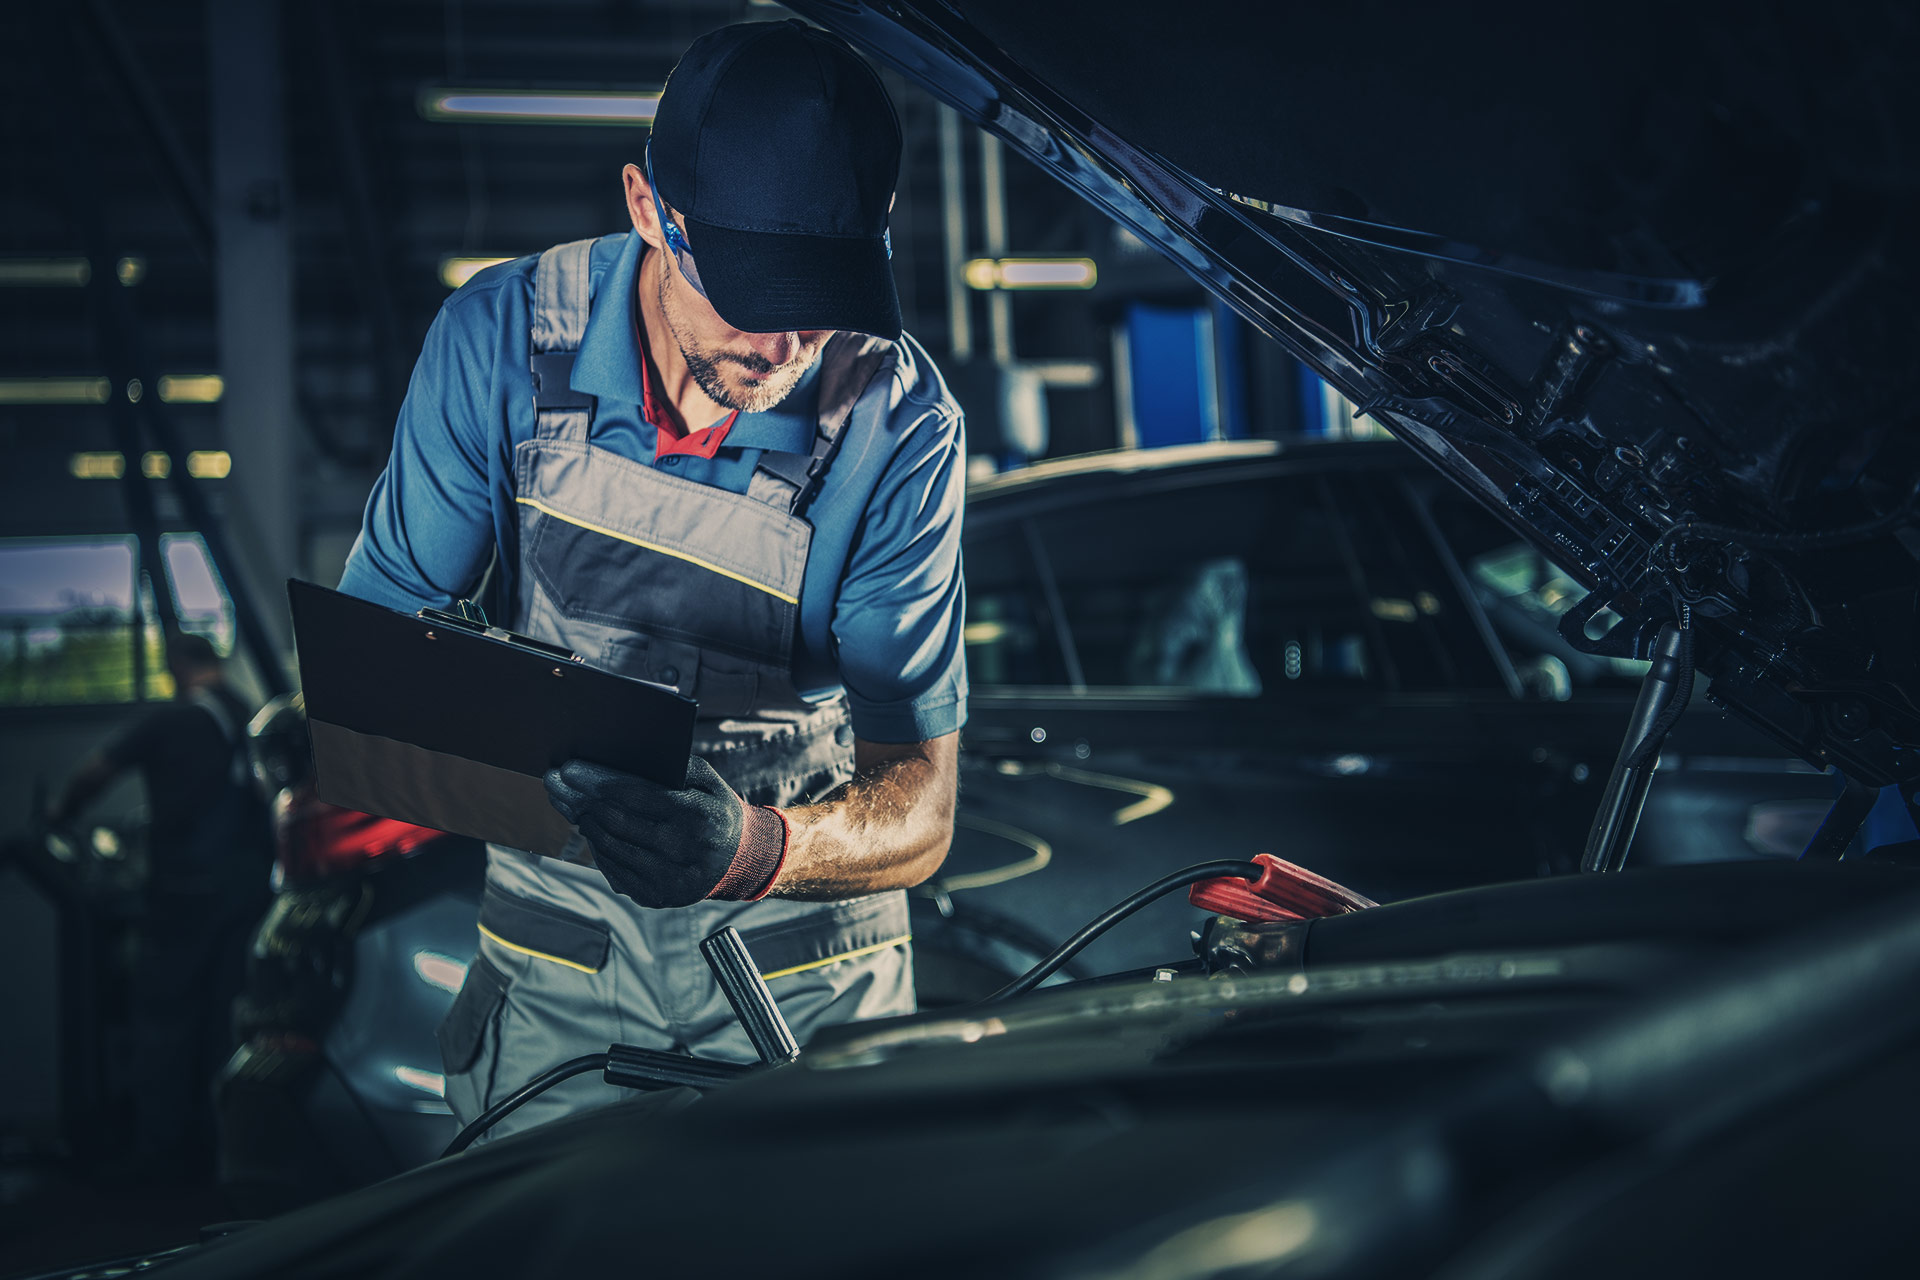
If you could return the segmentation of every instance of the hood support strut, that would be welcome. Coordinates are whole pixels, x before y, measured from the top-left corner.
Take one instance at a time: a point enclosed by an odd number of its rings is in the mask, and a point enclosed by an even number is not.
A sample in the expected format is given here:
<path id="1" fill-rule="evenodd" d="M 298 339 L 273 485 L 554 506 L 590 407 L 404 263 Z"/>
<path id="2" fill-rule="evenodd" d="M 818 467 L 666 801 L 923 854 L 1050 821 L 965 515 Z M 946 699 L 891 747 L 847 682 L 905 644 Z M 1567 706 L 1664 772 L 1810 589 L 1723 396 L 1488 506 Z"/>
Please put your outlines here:
<path id="1" fill-rule="evenodd" d="M 1657 766 L 1660 750 L 1690 697 L 1694 674 L 1691 627 L 1669 623 L 1662 626 L 1655 641 L 1650 665 L 1629 720 L 1628 727 L 1588 836 L 1581 870 L 1588 872 L 1612 872 L 1623 868 Z"/>

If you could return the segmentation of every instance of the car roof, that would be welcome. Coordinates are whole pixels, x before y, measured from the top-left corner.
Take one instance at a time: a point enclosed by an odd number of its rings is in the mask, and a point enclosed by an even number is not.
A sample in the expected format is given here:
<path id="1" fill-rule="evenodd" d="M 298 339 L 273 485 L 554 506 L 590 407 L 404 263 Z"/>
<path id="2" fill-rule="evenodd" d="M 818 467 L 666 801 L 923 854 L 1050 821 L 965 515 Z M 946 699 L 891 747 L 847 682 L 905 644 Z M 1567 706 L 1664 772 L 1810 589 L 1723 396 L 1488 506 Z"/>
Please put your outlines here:
<path id="1" fill-rule="evenodd" d="M 1128 477 L 1188 476 L 1209 471 L 1241 472 L 1251 464 L 1279 461 L 1320 466 L 1372 466 L 1402 464 L 1415 471 L 1418 461 L 1398 442 L 1386 439 L 1285 443 L 1267 438 L 1103 451 L 1049 460 L 972 481 L 966 490 L 969 503 L 1058 495 L 1065 486 L 1077 492 L 1103 490 Z"/>

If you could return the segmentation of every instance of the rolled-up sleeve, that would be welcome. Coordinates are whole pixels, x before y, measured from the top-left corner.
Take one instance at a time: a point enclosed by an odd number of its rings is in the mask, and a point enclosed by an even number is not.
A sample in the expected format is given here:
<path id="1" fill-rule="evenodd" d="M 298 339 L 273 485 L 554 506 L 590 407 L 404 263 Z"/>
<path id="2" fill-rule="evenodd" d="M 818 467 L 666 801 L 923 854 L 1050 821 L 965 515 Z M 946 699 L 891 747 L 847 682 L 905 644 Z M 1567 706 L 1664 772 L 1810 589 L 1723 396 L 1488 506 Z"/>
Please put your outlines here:
<path id="1" fill-rule="evenodd" d="M 339 590 L 394 608 L 440 607 L 470 592 L 487 566 L 496 541 L 490 497 L 489 450 L 500 430 L 494 392 L 491 292 L 476 279 L 447 302 L 429 330 L 396 425 L 391 459 L 372 489 L 359 536 L 349 556 Z"/>
<path id="2" fill-rule="evenodd" d="M 928 412 L 890 461 L 873 494 L 848 559 L 833 618 L 833 642 L 855 733 L 868 741 L 894 743 L 925 741 L 957 731 L 965 723 L 967 690 L 962 636 L 965 605 L 961 552 L 965 475 L 964 435 L 960 415 L 948 407 Z"/>

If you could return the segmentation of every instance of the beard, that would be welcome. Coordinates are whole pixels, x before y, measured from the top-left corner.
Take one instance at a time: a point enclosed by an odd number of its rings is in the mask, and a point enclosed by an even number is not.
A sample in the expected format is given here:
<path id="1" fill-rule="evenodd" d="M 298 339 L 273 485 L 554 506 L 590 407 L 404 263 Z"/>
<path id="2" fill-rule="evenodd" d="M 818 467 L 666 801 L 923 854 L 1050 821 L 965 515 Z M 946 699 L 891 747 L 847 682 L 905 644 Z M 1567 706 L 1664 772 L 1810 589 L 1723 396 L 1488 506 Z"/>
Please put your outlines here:
<path id="1" fill-rule="evenodd" d="M 794 360 L 778 365 L 751 351 L 742 353 L 706 348 L 689 337 L 678 321 L 667 284 L 674 273 L 663 270 L 658 292 L 660 309 L 695 382 L 708 397 L 724 409 L 758 413 L 779 405 L 792 391 L 817 357 L 819 349 L 802 348 Z M 758 376 L 750 381 L 740 371 Z"/>

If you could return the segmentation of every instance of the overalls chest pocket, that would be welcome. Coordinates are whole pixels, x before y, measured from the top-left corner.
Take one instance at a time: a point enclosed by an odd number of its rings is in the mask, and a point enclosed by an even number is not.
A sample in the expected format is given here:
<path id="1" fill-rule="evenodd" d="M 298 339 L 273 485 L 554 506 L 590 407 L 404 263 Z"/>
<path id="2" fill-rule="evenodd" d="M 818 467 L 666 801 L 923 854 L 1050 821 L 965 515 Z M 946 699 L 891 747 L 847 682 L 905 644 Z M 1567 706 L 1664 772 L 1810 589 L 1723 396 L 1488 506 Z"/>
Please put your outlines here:
<path id="1" fill-rule="evenodd" d="M 526 556 L 538 586 L 553 611 L 568 621 L 587 623 L 651 640 L 758 661 L 786 664 L 797 618 L 797 598 L 773 586 L 749 580 L 746 575 L 707 565 L 676 549 L 663 549 L 542 511 L 532 521 Z M 680 686 L 680 677 L 664 675 L 666 667 L 678 666 L 662 647 L 660 660 L 646 671 L 620 669 L 628 674 Z M 631 662 L 631 653 L 600 655 L 611 664 Z"/>

